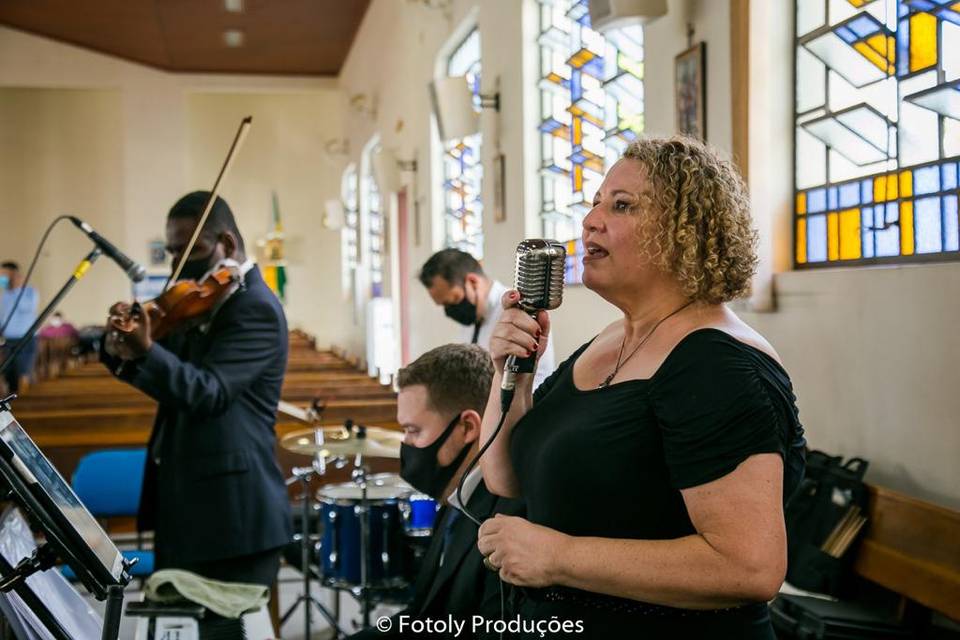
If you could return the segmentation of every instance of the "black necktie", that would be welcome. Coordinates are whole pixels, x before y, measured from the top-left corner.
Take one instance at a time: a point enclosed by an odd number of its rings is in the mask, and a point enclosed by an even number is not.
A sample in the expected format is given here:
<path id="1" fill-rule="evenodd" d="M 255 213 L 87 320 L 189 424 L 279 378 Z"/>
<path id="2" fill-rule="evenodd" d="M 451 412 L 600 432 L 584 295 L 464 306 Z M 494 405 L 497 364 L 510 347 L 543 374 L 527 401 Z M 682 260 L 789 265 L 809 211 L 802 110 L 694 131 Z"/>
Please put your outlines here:
<path id="1" fill-rule="evenodd" d="M 479 322 L 475 323 L 474 330 L 471 341 L 471 344 L 477 344 L 480 331 L 481 327 L 481 323 Z"/>

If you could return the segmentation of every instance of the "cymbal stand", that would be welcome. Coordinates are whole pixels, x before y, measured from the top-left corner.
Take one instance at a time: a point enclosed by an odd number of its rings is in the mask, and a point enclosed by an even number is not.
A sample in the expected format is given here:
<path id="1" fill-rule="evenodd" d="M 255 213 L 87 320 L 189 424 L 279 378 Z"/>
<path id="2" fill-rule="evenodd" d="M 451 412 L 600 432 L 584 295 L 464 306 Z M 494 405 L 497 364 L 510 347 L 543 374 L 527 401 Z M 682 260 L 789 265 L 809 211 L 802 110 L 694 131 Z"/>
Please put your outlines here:
<path id="1" fill-rule="evenodd" d="M 304 603 L 304 639 L 310 640 L 312 623 L 311 616 L 311 604 L 316 607 L 334 630 L 334 638 L 346 637 L 346 633 L 339 627 L 338 616 L 333 615 L 323 604 L 312 595 L 311 588 L 310 552 L 311 545 L 310 534 L 310 517 L 313 505 L 310 482 L 314 476 L 320 477 L 326 472 L 326 461 L 320 453 L 314 457 L 313 465 L 309 467 L 297 467 L 292 469 L 293 476 L 286 481 L 287 486 L 300 481 L 302 491 L 301 500 L 301 529 L 300 533 L 301 569 L 303 580 L 303 591 L 280 619 L 281 628 L 301 603 Z M 315 437 L 321 441 L 316 444 L 322 444 L 322 431 L 318 430 Z"/>
<path id="2" fill-rule="evenodd" d="M 369 544 L 370 536 L 370 511 L 367 494 L 367 470 L 363 462 L 362 453 L 355 456 L 354 469 L 351 475 L 352 479 L 361 489 L 361 503 L 354 509 L 360 517 L 361 547 L 361 584 L 359 589 L 361 598 L 362 618 L 362 628 L 369 628 L 371 624 L 371 607 L 369 575 L 370 567 L 370 548 Z"/>

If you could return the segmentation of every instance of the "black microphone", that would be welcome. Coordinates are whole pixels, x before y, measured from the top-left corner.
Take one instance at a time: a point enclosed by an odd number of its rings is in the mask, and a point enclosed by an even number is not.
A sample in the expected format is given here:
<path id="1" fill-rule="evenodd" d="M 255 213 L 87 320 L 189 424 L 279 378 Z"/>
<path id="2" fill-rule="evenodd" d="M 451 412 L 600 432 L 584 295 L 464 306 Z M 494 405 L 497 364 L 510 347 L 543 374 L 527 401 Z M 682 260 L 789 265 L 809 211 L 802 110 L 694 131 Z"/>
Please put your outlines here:
<path id="1" fill-rule="evenodd" d="M 67 216 L 71 222 L 87 235 L 102 251 L 103 253 L 115 262 L 126 274 L 133 282 L 139 282 L 145 277 L 146 273 L 144 267 L 132 260 L 111 243 L 100 235 L 91 227 L 85 222 L 74 216 Z"/>
<path id="2" fill-rule="evenodd" d="M 538 310 L 550 310 L 558 308 L 562 301 L 566 253 L 565 246 L 556 240 L 534 239 L 526 239 L 518 245 L 516 252 L 515 286 L 520 296 L 519 307 L 536 319 Z M 506 413 L 513 398 L 516 382 L 516 376 L 520 373 L 530 373 L 534 370 L 537 354 L 533 353 L 530 357 L 520 358 L 512 355 L 508 357 L 505 363 L 501 386 L 501 398 L 502 410 Z"/>

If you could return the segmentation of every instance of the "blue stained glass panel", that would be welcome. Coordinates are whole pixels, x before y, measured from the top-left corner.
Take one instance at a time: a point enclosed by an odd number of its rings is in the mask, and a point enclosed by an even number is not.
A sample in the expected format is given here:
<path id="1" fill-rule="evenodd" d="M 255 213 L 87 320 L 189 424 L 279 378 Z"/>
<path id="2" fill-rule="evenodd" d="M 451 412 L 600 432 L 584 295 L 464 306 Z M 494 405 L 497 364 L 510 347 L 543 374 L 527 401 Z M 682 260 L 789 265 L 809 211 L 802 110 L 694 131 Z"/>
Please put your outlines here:
<path id="1" fill-rule="evenodd" d="M 824 262 L 827 258 L 827 241 L 826 216 L 819 215 L 807 217 L 807 262 Z"/>
<path id="2" fill-rule="evenodd" d="M 916 235 L 916 252 L 921 253 L 937 253 L 942 251 L 942 233 L 941 200 L 939 197 L 915 199 L 914 208 Z"/>
<path id="3" fill-rule="evenodd" d="M 900 254 L 899 215 L 899 208 L 897 203 L 890 203 L 885 206 L 877 205 L 874 209 L 875 214 L 874 219 L 876 250 L 876 256 L 881 257 L 896 256 Z M 888 228 L 883 228 L 889 224 Z"/>
<path id="4" fill-rule="evenodd" d="M 948 163 L 942 166 L 942 180 L 943 190 L 950 190 L 958 188 L 958 167 L 957 163 L 953 162 L 952 163 Z"/>
<path id="5" fill-rule="evenodd" d="M 832 211 L 839 208 L 838 189 L 837 187 L 831 187 L 828 191 L 828 209 Z"/>
<path id="6" fill-rule="evenodd" d="M 917 195 L 936 193 L 940 191 L 940 171 L 938 166 L 929 166 L 914 170 L 913 174 L 914 180 L 914 194 Z"/>
<path id="7" fill-rule="evenodd" d="M 815 189 L 808 192 L 807 197 L 807 209 L 808 213 L 816 213 L 826 211 L 826 191 L 823 189 Z"/>
<path id="8" fill-rule="evenodd" d="M 841 27 L 836 30 L 836 33 L 846 42 L 851 44 L 855 42 L 858 38 L 857 34 L 852 31 L 846 27 Z"/>
<path id="9" fill-rule="evenodd" d="M 860 183 L 849 183 L 839 187 L 839 204 L 841 208 L 852 208 L 860 203 Z"/>
<path id="10" fill-rule="evenodd" d="M 861 182 L 861 201 L 866 204 L 873 201 L 873 179 L 866 179 Z"/>
<path id="11" fill-rule="evenodd" d="M 958 195 L 950 195 L 943 198 L 944 225 L 945 246 L 944 251 L 956 251 L 960 250 L 960 220 L 958 220 Z"/>
<path id="12" fill-rule="evenodd" d="M 846 27 L 855 33 L 858 38 L 863 38 L 874 33 L 878 32 L 878 25 L 868 14 L 864 14 L 859 17 L 847 23 Z"/>
<path id="13" fill-rule="evenodd" d="M 899 21 L 899 26 L 896 33 L 896 68 L 898 76 L 904 76 L 909 74 L 909 20 L 903 19 Z"/>
<path id="14" fill-rule="evenodd" d="M 875 241 L 874 232 L 872 228 L 874 223 L 874 216 L 873 207 L 864 207 L 861 212 L 862 254 L 864 258 L 871 258 L 875 256 Z"/>

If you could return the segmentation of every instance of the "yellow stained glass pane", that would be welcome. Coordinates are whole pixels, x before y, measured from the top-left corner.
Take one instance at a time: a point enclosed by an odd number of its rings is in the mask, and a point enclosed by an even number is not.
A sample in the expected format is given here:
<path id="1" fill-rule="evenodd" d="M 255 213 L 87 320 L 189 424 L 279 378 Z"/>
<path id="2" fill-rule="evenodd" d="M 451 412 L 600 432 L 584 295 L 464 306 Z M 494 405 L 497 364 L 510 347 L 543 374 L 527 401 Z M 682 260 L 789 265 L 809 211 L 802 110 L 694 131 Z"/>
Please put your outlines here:
<path id="1" fill-rule="evenodd" d="M 861 225 L 860 210 L 857 208 L 840 211 L 839 216 L 840 254 L 840 259 L 845 260 L 859 259 L 862 255 L 861 238 Z"/>
<path id="2" fill-rule="evenodd" d="M 909 197 L 913 195 L 912 188 L 912 171 L 906 170 L 899 173 L 899 192 L 901 197 Z"/>
<path id="3" fill-rule="evenodd" d="M 892 68 L 881 54 L 876 51 L 865 42 L 861 41 L 854 44 L 854 48 L 865 58 L 875 66 L 885 73 L 889 74 L 892 72 Z"/>
<path id="4" fill-rule="evenodd" d="M 960 2 L 957 2 L 951 6 L 951 9 L 954 11 L 960 12 Z"/>
<path id="5" fill-rule="evenodd" d="M 915 13 L 910 18 L 910 63 L 909 67 L 911 72 L 927 68 L 936 64 L 937 60 L 937 17 L 927 13 Z"/>
<path id="6" fill-rule="evenodd" d="M 859 8 L 865 5 L 868 0 L 848 0 L 848 3 L 857 8 Z"/>
<path id="7" fill-rule="evenodd" d="M 562 76 L 555 72 L 550 72 L 546 77 L 547 80 L 558 85 L 562 85 L 563 80 Z"/>
<path id="8" fill-rule="evenodd" d="M 583 168 L 579 165 L 575 165 L 573 168 L 573 178 L 574 192 L 580 192 L 583 188 Z"/>
<path id="9" fill-rule="evenodd" d="M 582 135 L 582 120 L 578 118 L 573 118 L 572 139 L 572 144 L 576 146 L 577 145 L 581 145 L 583 142 Z"/>
<path id="10" fill-rule="evenodd" d="M 874 202 L 883 202 L 896 199 L 898 197 L 897 188 L 897 181 L 894 176 L 889 176 L 885 175 L 881 175 L 874 178 Z"/>
<path id="11" fill-rule="evenodd" d="M 894 37 L 879 33 L 867 39 L 867 42 L 873 50 L 882 55 L 892 65 L 896 62 L 895 58 L 896 46 Z"/>
<path id="12" fill-rule="evenodd" d="M 806 236 L 806 219 L 802 218 L 797 220 L 796 239 L 796 260 L 798 264 L 806 263 L 806 247 L 807 243 Z"/>
<path id="13" fill-rule="evenodd" d="M 796 210 L 797 214 L 806 214 L 806 192 L 802 192 L 797 194 L 796 199 Z"/>
<path id="14" fill-rule="evenodd" d="M 834 261 L 838 260 L 840 256 L 839 243 L 839 217 L 837 213 L 830 213 L 827 220 L 828 242 L 828 261 Z"/>
<path id="15" fill-rule="evenodd" d="M 914 252 L 914 235 L 913 212 L 913 201 L 908 201 L 900 203 L 900 219 L 901 255 L 912 255 Z"/>
<path id="16" fill-rule="evenodd" d="M 569 59 L 568 63 L 575 68 L 580 68 L 595 57 L 596 57 L 594 53 L 588 49 L 582 48 Z"/>

